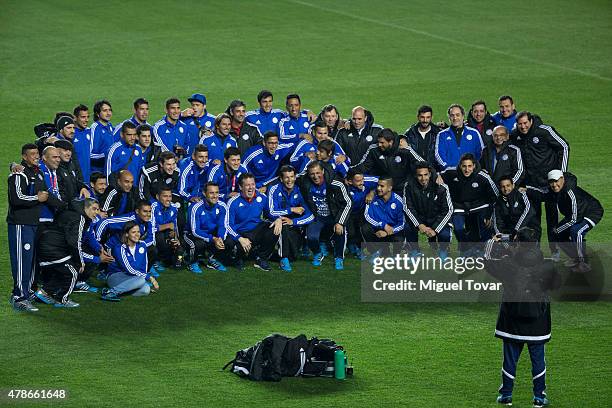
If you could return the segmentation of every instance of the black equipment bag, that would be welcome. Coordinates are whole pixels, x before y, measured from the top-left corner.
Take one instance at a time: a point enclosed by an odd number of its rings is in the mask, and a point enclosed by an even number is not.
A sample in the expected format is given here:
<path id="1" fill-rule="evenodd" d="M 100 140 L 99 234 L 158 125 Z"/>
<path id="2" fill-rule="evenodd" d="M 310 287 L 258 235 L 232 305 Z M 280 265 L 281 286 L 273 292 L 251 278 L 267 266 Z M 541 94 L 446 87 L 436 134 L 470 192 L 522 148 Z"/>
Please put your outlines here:
<path id="1" fill-rule="evenodd" d="M 343 350 L 343 347 L 328 339 L 319 339 L 315 337 L 310 340 L 303 334 L 293 338 L 278 334 L 272 334 L 251 347 L 243 349 L 237 352 L 235 358 L 224 366 L 223 370 L 232 365 L 231 371 L 241 377 L 246 377 L 255 381 L 280 381 L 282 377 L 302 376 L 307 377 L 334 377 L 334 359 L 336 350 Z M 347 374 L 352 375 L 352 367 L 347 366 Z"/>

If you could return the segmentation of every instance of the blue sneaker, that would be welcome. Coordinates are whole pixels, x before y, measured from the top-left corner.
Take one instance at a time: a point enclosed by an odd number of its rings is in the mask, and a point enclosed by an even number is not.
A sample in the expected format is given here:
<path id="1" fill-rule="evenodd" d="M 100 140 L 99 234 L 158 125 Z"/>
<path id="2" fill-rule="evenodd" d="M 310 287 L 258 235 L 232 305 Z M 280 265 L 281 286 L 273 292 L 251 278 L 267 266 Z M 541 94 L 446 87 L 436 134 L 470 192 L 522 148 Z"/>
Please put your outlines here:
<path id="1" fill-rule="evenodd" d="M 320 243 L 320 253 L 324 255 L 322 256 L 326 256 L 328 255 L 328 251 L 326 243 Z"/>
<path id="2" fill-rule="evenodd" d="M 551 403 L 549 401 L 546 397 L 546 395 L 541 396 L 543 397 L 534 397 L 533 400 L 533 407 L 535 408 L 539 408 L 547 406 Z"/>
<path id="3" fill-rule="evenodd" d="M 351 254 L 356 255 L 358 248 L 359 247 L 355 244 L 349 244 L 347 247 L 347 248 Z"/>
<path id="4" fill-rule="evenodd" d="M 312 263 L 313 266 L 321 266 L 321 263 L 325 256 L 323 253 L 319 253 L 314 255 Z"/>
<path id="5" fill-rule="evenodd" d="M 206 267 L 210 269 L 213 269 L 218 271 L 225 272 L 227 271 L 227 268 L 220 262 L 211 256 L 208 260 Z"/>
<path id="6" fill-rule="evenodd" d="M 49 295 L 42 289 L 38 289 L 35 293 L 36 298 L 43 303 L 51 305 L 58 303 L 56 300 Z"/>
<path id="7" fill-rule="evenodd" d="M 265 271 L 271 271 L 271 268 L 267 260 L 261 258 L 257 258 L 255 263 L 254 266 L 256 268 L 261 269 Z"/>
<path id="8" fill-rule="evenodd" d="M 188 266 L 188 269 L 192 272 L 196 274 L 202 274 L 203 272 L 198 263 L 199 262 L 194 262 Z"/>
<path id="9" fill-rule="evenodd" d="M 497 403 L 502 405 L 511 406 L 512 406 L 512 395 L 508 395 L 504 396 L 505 395 L 499 395 L 496 400 Z"/>
<path id="10" fill-rule="evenodd" d="M 282 258 L 280 261 L 280 268 L 285 271 L 287 272 L 291 272 L 292 271 L 292 267 L 288 258 Z"/>
<path id="11" fill-rule="evenodd" d="M 343 270 L 344 268 L 343 262 L 343 258 L 335 258 L 335 269 L 338 270 Z"/>
<path id="12" fill-rule="evenodd" d="M 438 253 L 438 257 L 443 261 L 445 261 L 447 259 L 449 255 L 448 251 L 443 250 L 439 250 Z"/>
<path id="13" fill-rule="evenodd" d="M 88 293 L 86 292 L 92 293 L 96 293 L 98 292 L 98 288 L 90 285 L 83 281 L 78 281 L 80 282 L 76 282 L 76 283 L 73 290 L 74 293 Z"/>
<path id="14" fill-rule="evenodd" d="M 152 269 L 155 269 L 157 273 L 161 273 L 165 271 L 166 269 L 160 262 L 156 262 L 155 264 L 154 262 Z"/>
<path id="15" fill-rule="evenodd" d="M 101 298 L 102 300 L 116 302 L 121 300 L 118 294 L 113 290 L 108 288 L 104 288 L 102 291 Z"/>

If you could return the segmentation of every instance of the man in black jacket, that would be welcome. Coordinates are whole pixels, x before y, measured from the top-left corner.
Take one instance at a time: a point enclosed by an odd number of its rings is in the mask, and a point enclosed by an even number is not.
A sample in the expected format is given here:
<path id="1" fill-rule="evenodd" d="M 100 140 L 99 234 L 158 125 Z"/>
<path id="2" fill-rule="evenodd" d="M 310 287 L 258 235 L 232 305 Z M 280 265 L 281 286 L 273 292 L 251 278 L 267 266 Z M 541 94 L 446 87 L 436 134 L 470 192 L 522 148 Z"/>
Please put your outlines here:
<path id="1" fill-rule="evenodd" d="M 495 205 L 493 216 L 493 225 L 495 233 L 497 237 L 506 241 L 514 239 L 518 230 L 526 225 L 538 232 L 539 225 L 535 220 L 535 212 L 531 206 L 526 193 L 517 189 L 511 176 L 503 176 L 498 183 L 500 194 L 497 198 Z"/>
<path id="2" fill-rule="evenodd" d="M 492 135 L 493 141 L 485 145 L 480 161 L 481 168 L 487 172 L 496 184 L 499 184 L 501 177 L 510 175 L 514 184 L 518 186 L 521 185 L 525 175 L 522 157 L 520 149 L 509 142 L 509 132 L 504 126 L 500 125 L 494 128 Z"/>
<path id="3" fill-rule="evenodd" d="M 599 201 L 589 193 L 577 186 L 577 178 L 569 172 L 564 173 L 559 170 L 552 170 L 548 175 L 551 192 L 553 200 L 560 212 L 564 217 L 554 228 L 563 250 L 570 258 L 567 265 L 577 272 L 585 273 L 591 270 L 587 260 L 585 235 L 603 218 L 604 209 Z"/>
<path id="4" fill-rule="evenodd" d="M 256 126 L 252 125 L 245 120 L 246 114 L 246 106 L 244 102 L 240 100 L 233 100 L 225 111 L 231 118 L 230 134 L 236 140 L 239 151 L 243 157 L 247 150 L 253 146 L 261 144 L 263 138 L 259 130 Z"/>
<path id="5" fill-rule="evenodd" d="M 405 181 L 414 171 L 416 163 L 424 160 L 410 147 L 404 148 L 399 148 L 399 136 L 392 129 L 386 128 L 380 131 L 377 136 L 377 145 L 372 145 L 368 151 L 364 159 L 356 168 L 365 174 L 378 176 L 389 175 L 393 180 L 393 191 L 399 194 L 402 194 Z"/>
<path id="6" fill-rule="evenodd" d="M 347 237 L 346 225 L 350 214 L 351 206 L 351 201 L 344 183 L 340 180 L 332 179 L 330 172 L 316 160 L 307 165 L 307 175 L 301 176 L 298 182 L 302 195 L 306 200 L 308 206 L 315 217 L 314 221 L 307 226 L 306 233 L 308 245 L 313 254 L 313 266 L 320 266 L 324 256 L 321 252 L 320 247 L 321 236 L 324 232 L 331 233 L 334 246 L 335 267 L 339 270 L 343 269 L 343 263 Z"/>
<path id="7" fill-rule="evenodd" d="M 76 283 L 78 275 L 84 271 L 85 263 L 83 256 L 83 243 L 84 235 L 88 229 L 91 222 L 97 215 L 99 211 L 99 205 L 96 199 L 89 198 L 82 200 L 73 200 L 69 208 L 61 212 L 51 224 L 41 228 L 37 244 L 37 257 L 41 270 L 43 288 L 36 292 L 37 298 L 43 302 L 58 307 L 74 308 L 80 305 L 69 299 Z"/>
<path id="8" fill-rule="evenodd" d="M 441 129 L 433 123 L 433 111 L 430 105 L 422 105 L 417 112 L 417 122 L 406 130 L 400 141 L 400 147 L 405 147 L 410 146 L 418 155 L 431 164 L 436 163 L 435 154 L 435 145 L 437 135 Z M 406 146 L 403 146 L 403 141 L 405 141 Z"/>
<path id="9" fill-rule="evenodd" d="M 90 193 L 83 179 L 80 167 L 73 155 L 73 144 L 67 140 L 59 140 L 55 142 L 55 147 L 58 148 L 61 160 L 60 164 L 57 170 L 60 197 L 67 202 L 80 197 L 89 197 Z"/>
<path id="10" fill-rule="evenodd" d="M 502 282 L 504 290 L 494 335 L 503 340 L 503 356 L 502 381 L 497 402 L 506 405 L 512 405 L 512 394 L 516 372 L 516 366 L 523 347 L 527 344 L 532 364 L 533 398 L 533 407 L 542 407 L 549 404 L 545 392 L 546 386 L 545 343 L 551 339 L 551 320 L 550 305 L 547 291 L 555 287 L 557 280 L 554 265 L 551 261 L 545 261 L 537 243 L 537 231 L 524 227 L 517 232 L 515 243 L 508 249 L 495 238 L 487 243 L 485 254 L 487 272 Z"/>
<path id="11" fill-rule="evenodd" d="M 475 156 L 470 153 L 466 153 L 460 158 L 459 169 L 449 169 L 441 173 L 441 178 L 449 188 L 454 210 L 452 218 L 455 233 L 459 242 L 459 249 L 463 257 L 475 254 L 477 249 L 468 247 L 467 243 L 485 242 L 490 236 L 491 217 L 495 201 L 498 195 L 497 188 L 487 173 L 481 170 Z"/>
<path id="12" fill-rule="evenodd" d="M 443 260 L 447 258 L 452 232 L 450 223 L 453 212 L 453 206 L 448 187 L 443 184 L 437 184 L 435 170 L 426 162 L 422 161 L 416 164 L 415 176 L 408 179 L 404 187 L 404 208 L 407 218 L 405 237 L 411 248 L 411 256 L 416 257 L 420 255 L 418 240 L 418 233 L 423 233 L 431 244 L 438 243 L 438 254 Z"/>
<path id="13" fill-rule="evenodd" d="M 542 211 L 541 207 L 544 202 L 546 215 L 548 241 L 555 260 L 559 257 L 558 249 L 551 244 L 556 240 L 554 229 L 558 220 L 558 216 L 556 206 L 548 193 L 549 189 L 547 175 L 551 170 L 558 169 L 564 172 L 568 170 L 569 156 L 569 145 L 556 131 L 552 126 L 543 124 L 540 118 L 531 114 L 530 112 L 522 111 L 516 115 L 516 128 L 511 134 L 512 143 L 521 149 L 522 157 L 526 172 L 525 179 L 526 190 L 532 206 L 536 213 L 536 219 L 540 224 Z"/>
<path id="14" fill-rule="evenodd" d="M 493 141 L 492 137 L 494 129 L 496 125 L 495 122 L 487 109 L 486 103 L 482 100 L 477 100 L 472 105 L 467 118 L 467 125 L 478 130 L 486 147 L 492 144 Z"/>
<path id="15" fill-rule="evenodd" d="M 177 167 L 176 155 L 172 152 L 162 152 L 159 156 L 159 161 L 156 163 L 150 163 L 143 168 L 140 175 L 139 186 L 140 199 L 145 200 L 151 203 L 154 201 L 162 186 L 167 186 L 171 188 L 173 192 L 173 202 L 179 202 L 180 198 L 177 192 L 179 177 L 179 171 Z"/>
<path id="16" fill-rule="evenodd" d="M 139 191 L 133 184 L 134 178 L 128 170 L 120 170 L 118 173 L 117 182 L 117 186 L 109 186 L 102 197 L 100 210 L 105 217 L 120 215 L 128 213 L 134 210 L 139 199 Z"/>
<path id="17" fill-rule="evenodd" d="M 10 300 L 15 310 L 20 310 L 33 312 L 39 310 L 29 302 L 33 294 L 32 287 L 34 278 L 35 246 L 35 239 L 39 223 L 41 204 L 47 200 L 49 193 L 38 166 L 40 158 L 38 148 L 35 144 L 25 144 L 22 148 L 22 162 L 23 170 L 19 172 L 13 172 L 8 178 L 8 214 L 6 220 L 8 228 L 8 245 L 11 262 L 13 280 L 14 284 Z"/>
<path id="18" fill-rule="evenodd" d="M 361 162 L 371 145 L 375 145 L 378 133 L 382 130 L 382 126 L 374 123 L 374 118 L 371 112 L 367 111 L 362 106 L 358 106 L 352 109 L 352 116 L 349 129 L 343 129 L 339 131 L 336 137 L 336 141 L 340 145 L 347 155 L 351 163 L 356 164 Z"/>

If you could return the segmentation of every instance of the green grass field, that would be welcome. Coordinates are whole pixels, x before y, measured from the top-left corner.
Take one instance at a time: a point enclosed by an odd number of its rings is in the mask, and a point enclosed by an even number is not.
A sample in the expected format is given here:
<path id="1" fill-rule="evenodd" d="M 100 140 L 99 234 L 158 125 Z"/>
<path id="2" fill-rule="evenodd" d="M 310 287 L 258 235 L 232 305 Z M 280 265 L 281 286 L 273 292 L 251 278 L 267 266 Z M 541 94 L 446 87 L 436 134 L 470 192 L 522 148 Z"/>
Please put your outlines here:
<path id="1" fill-rule="evenodd" d="M 612 99 L 612 7 L 609 1 L 557 1 L 497 3 L 474 0 L 450 3 L 438 1 L 354 1 L 182 2 L 84 2 L 2 1 L 0 9 L 0 131 L 2 167 L 19 158 L 19 146 L 33 139 L 32 125 L 50 120 L 55 112 L 107 97 L 114 106 L 113 124 L 130 116 L 132 100 L 143 95 L 151 102 L 151 123 L 162 116 L 164 99 L 175 95 L 184 100 L 196 90 L 207 94 L 209 111 L 221 112 L 234 97 L 246 100 L 249 109 L 256 107 L 256 92 L 267 87 L 276 94 L 276 107 L 282 108 L 284 95 L 299 91 L 305 106 L 316 111 L 326 103 L 335 103 L 345 118 L 357 103 L 373 111 L 377 122 L 402 132 L 414 119 L 417 107 L 424 102 L 434 106 L 434 119 L 443 120 L 446 107 L 454 101 L 469 106 L 474 99 L 484 98 L 495 112 L 498 95 L 513 94 L 518 108 L 537 112 L 571 143 L 570 168 L 584 188 L 596 195 L 607 209 L 612 201 L 610 156 L 612 143 L 607 135 Z M 160 277 L 160 294 L 108 305 L 89 293 L 73 296 L 83 306 L 77 310 L 54 310 L 44 307 L 36 315 L 15 314 L 6 301 L 12 284 L 7 250 L 0 260 L 0 388 L 62 388 L 70 394 L 63 406 L 244 406 L 353 407 L 357 406 L 460 407 L 494 407 L 501 365 L 501 342 L 493 337 L 497 304 L 376 304 L 360 302 L 359 264 L 351 259 L 342 273 L 328 266 L 317 272 L 304 261 L 291 274 L 253 270 L 206 273 L 200 278 L 185 271 L 170 271 Z M 547 346 L 548 392 L 554 407 L 609 407 L 612 310 L 610 303 L 553 303 L 553 341 Z M 236 352 L 274 331 L 292 335 L 302 333 L 333 338 L 346 346 L 355 368 L 355 377 L 343 382 L 326 379 L 286 379 L 279 383 L 253 383 L 219 370 Z M 531 385 L 529 359 L 523 354 L 518 371 L 514 406 L 530 407 Z M 589 234 L 590 241 L 609 242 L 612 237 L 610 216 Z M 0 235 L 0 248 L 7 248 L 5 228 Z M 0 212 L 6 213 L 6 200 L 0 200 Z M 6 198 L 6 184 L 1 184 L 0 194 Z"/>

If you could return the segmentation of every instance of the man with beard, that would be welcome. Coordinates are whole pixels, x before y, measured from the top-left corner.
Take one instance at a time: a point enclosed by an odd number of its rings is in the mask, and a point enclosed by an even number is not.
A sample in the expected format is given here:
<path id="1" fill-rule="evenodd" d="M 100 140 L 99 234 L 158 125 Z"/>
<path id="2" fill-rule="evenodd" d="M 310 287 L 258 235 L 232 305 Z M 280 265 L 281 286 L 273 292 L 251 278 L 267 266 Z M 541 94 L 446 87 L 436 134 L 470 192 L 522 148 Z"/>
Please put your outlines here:
<path id="1" fill-rule="evenodd" d="M 468 126 L 477 129 L 482 138 L 486 148 L 494 141 L 492 139 L 493 131 L 496 125 L 487 109 L 486 103 L 482 100 L 477 100 L 472 105 L 468 115 L 467 122 Z"/>
<path id="2" fill-rule="evenodd" d="M 138 190 L 134 185 L 134 179 L 129 170 L 120 170 L 118 173 L 116 186 L 109 186 L 103 195 L 101 203 L 102 203 L 100 210 L 108 216 L 115 216 L 125 214 L 133 211 L 139 199 L 139 194 Z"/>
<path id="3" fill-rule="evenodd" d="M 433 111 L 430 105 L 422 105 L 417 112 L 417 122 L 407 129 L 400 140 L 400 148 L 406 147 L 410 146 L 418 155 L 431 164 L 435 164 L 435 147 L 436 137 L 441 129 L 433 123 Z"/>
<path id="4" fill-rule="evenodd" d="M 454 210 L 448 186 L 436 183 L 436 174 L 432 167 L 429 163 L 423 161 L 416 164 L 414 177 L 409 178 L 405 184 L 403 200 L 405 212 L 408 220 L 405 230 L 405 237 L 411 249 L 410 257 L 417 257 L 421 254 L 418 242 L 418 233 L 425 235 L 432 246 L 438 244 L 438 256 L 443 260 L 447 258 L 452 234 L 450 221 Z"/>
<path id="5" fill-rule="evenodd" d="M 338 132 L 336 139 L 338 143 L 346 153 L 349 160 L 355 165 L 359 163 L 364 159 L 367 152 L 371 145 L 376 144 L 377 136 L 383 128 L 379 125 L 374 123 L 374 118 L 371 112 L 360 106 L 358 106 L 352 109 L 352 115 L 349 129 L 343 129 Z"/>
<path id="6" fill-rule="evenodd" d="M 94 122 L 91 127 L 90 131 L 91 139 L 91 171 L 100 171 L 104 172 L 105 159 L 109 149 L 114 142 L 114 127 L 110 121 L 112 117 L 112 107 L 109 101 L 105 100 L 100 100 L 94 104 Z"/>
<path id="7" fill-rule="evenodd" d="M 157 162 L 162 151 L 162 147 L 152 142 L 152 129 L 149 125 L 145 125 L 141 125 L 136 128 L 138 144 L 142 151 L 143 161 L 144 165 Z"/>
<path id="8" fill-rule="evenodd" d="M 449 169 L 441 173 L 442 180 L 449 188 L 454 210 L 452 218 L 455 234 L 459 242 L 459 250 L 462 256 L 469 256 L 476 255 L 480 250 L 475 247 L 469 248 L 466 243 L 485 242 L 490 236 L 491 218 L 494 204 L 498 195 L 498 189 L 486 172 L 481 171 L 480 166 L 474 155 L 467 153 L 460 158 L 458 169 Z"/>
<path id="9" fill-rule="evenodd" d="M 264 135 L 263 145 L 254 146 L 246 152 L 243 164 L 246 169 L 255 177 L 257 186 L 261 193 L 265 193 L 268 185 L 277 179 L 277 172 L 281 163 L 292 151 L 292 144 L 279 144 L 279 136 L 271 132 L 269 132 Z"/>
<path id="10" fill-rule="evenodd" d="M 372 145 L 361 163 L 356 167 L 364 174 L 379 176 L 388 175 L 393 179 L 393 191 L 402 194 L 404 184 L 406 180 L 414 171 L 416 163 L 424 160 L 410 147 L 403 149 L 399 148 L 399 137 L 393 130 L 386 128 L 380 131 L 377 135 L 377 145 Z"/>
<path id="11" fill-rule="evenodd" d="M 205 145 L 197 144 L 191 156 L 183 159 L 179 162 L 179 178 L 178 191 L 180 195 L 185 202 L 196 202 L 202 200 L 202 187 L 206 182 L 207 171 L 209 167 L 208 154 L 208 149 Z"/>
<path id="12" fill-rule="evenodd" d="M 485 146 L 480 160 L 481 168 L 487 172 L 496 184 L 499 184 L 501 177 L 510 175 L 514 184 L 518 186 L 522 183 L 525 174 L 523 166 L 522 155 L 520 149 L 509 142 L 509 135 L 508 130 L 503 126 L 499 125 L 494 128 L 492 135 L 492 143 Z"/>
<path id="13" fill-rule="evenodd" d="M 535 212 L 531 206 L 526 193 L 517 189 L 512 177 L 508 175 L 500 178 L 498 182 L 500 194 L 497 198 L 495 205 L 493 216 L 493 227 L 497 239 L 501 239 L 505 241 L 510 241 L 514 240 L 517 232 L 520 228 L 526 226 L 531 228 L 536 232 L 539 227 L 535 221 Z M 506 130 L 504 126 L 497 126 L 502 128 Z"/>
<path id="14" fill-rule="evenodd" d="M 517 113 L 513 99 L 510 95 L 501 95 L 498 100 L 499 111 L 493 114 L 492 118 L 496 125 L 501 125 L 505 126 L 508 130 L 510 132 L 514 130 L 517 118 Z"/>
<path id="15" fill-rule="evenodd" d="M 455 168 L 459 163 L 459 159 L 465 154 L 472 154 L 476 160 L 480 159 L 484 144 L 480 135 L 477 130 L 464 124 L 465 110 L 460 104 L 452 104 L 448 110 L 448 117 L 451 123 L 450 127 L 439 132 L 436 139 L 435 152 L 435 156 L 438 168 L 442 170 L 449 168 Z"/>
<path id="16" fill-rule="evenodd" d="M 255 145 L 259 145 L 263 139 L 261 134 L 256 126 L 252 125 L 245 121 L 246 110 L 246 106 L 244 102 L 240 100 L 233 100 L 227 108 L 226 113 L 231 117 L 231 122 L 230 135 L 236 140 L 238 149 L 240 150 L 241 155 L 244 155 L 248 149 Z"/>

